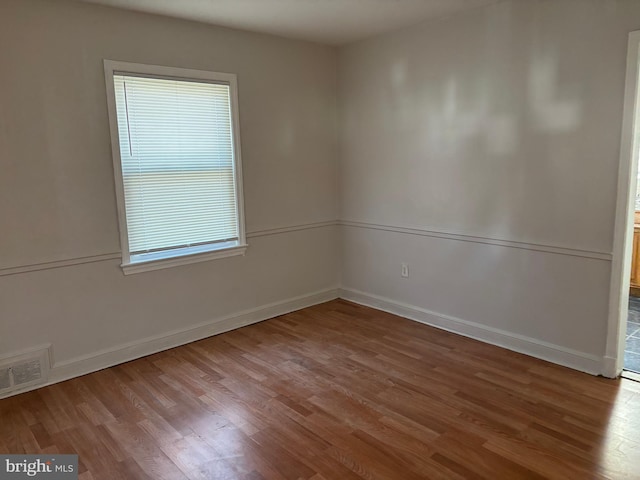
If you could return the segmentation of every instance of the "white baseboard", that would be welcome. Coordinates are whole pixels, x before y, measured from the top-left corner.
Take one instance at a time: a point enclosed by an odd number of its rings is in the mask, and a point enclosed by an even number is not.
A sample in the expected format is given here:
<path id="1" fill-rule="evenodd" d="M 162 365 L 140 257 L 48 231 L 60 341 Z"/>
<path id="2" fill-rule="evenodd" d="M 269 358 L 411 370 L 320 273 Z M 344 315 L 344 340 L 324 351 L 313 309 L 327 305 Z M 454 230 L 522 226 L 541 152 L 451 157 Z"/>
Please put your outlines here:
<path id="1" fill-rule="evenodd" d="M 149 337 L 133 342 L 123 344 L 88 355 L 57 363 L 51 368 L 48 382 L 32 388 L 11 392 L 12 396 L 17 394 L 80 376 L 155 353 L 209 337 L 311 306 L 338 298 L 338 288 L 333 288 L 277 302 L 216 319 L 183 329 Z"/>
<path id="2" fill-rule="evenodd" d="M 610 368 L 616 363 L 606 359 L 569 349 L 531 338 L 434 312 L 379 296 L 345 288 L 333 288 L 266 305 L 209 321 L 190 327 L 146 338 L 87 355 L 54 364 L 47 383 L 10 393 L 14 395 L 70 379 L 205 338 L 338 298 L 342 298 L 438 328 L 475 339 L 591 374 L 612 377 L 618 375 Z"/>
<path id="3" fill-rule="evenodd" d="M 563 347 L 532 338 L 431 311 L 376 295 L 342 287 L 339 291 L 340 298 L 377 309 L 441 329 L 514 351 L 594 375 L 601 375 L 610 376 L 610 372 L 606 371 L 603 358 Z"/>

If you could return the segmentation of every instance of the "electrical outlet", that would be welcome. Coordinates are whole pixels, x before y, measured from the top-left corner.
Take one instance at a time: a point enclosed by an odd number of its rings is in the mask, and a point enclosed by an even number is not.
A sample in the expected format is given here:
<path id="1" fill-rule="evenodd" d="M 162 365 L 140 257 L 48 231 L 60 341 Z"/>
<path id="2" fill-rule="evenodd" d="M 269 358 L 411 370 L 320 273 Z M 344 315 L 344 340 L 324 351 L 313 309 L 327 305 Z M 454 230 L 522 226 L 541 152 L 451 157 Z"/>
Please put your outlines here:
<path id="1" fill-rule="evenodd" d="M 409 276 L 409 270 L 408 263 L 402 263 L 401 266 L 401 276 L 405 278 L 408 278 Z"/>

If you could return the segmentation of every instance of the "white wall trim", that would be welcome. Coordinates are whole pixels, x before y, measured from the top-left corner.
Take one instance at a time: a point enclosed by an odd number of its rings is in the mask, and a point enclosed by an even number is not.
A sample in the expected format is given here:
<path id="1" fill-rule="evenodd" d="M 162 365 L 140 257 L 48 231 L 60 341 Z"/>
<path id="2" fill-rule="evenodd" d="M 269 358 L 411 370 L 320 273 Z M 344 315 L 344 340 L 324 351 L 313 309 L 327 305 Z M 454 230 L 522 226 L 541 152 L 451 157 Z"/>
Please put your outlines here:
<path id="1" fill-rule="evenodd" d="M 338 224 L 349 227 L 388 231 L 406 234 L 448 239 L 469 242 L 492 245 L 557 254 L 582 257 L 606 261 L 611 261 L 612 255 L 607 252 L 583 250 L 560 246 L 548 245 L 476 236 L 459 234 L 441 231 L 421 229 L 363 222 L 342 220 Z"/>
<path id="2" fill-rule="evenodd" d="M 458 234 L 446 232 L 353 221 L 341 220 L 325 221 L 252 231 L 246 234 L 247 238 L 255 238 L 318 228 L 337 226 L 343 226 L 376 230 L 390 231 L 400 233 L 486 244 L 566 255 L 583 257 L 607 261 L 611 261 L 612 257 L 610 253 L 594 251 L 588 251 L 556 246 L 545 245 Z M 0 277 L 3 276 L 71 266 L 82 264 L 121 259 L 120 251 L 90 256 L 80 257 L 0 268 Z"/>
<path id="3" fill-rule="evenodd" d="M 114 260 L 121 260 L 121 252 L 112 252 L 90 256 L 78 257 L 52 261 L 21 265 L 10 267 L 0 268 L 0 277 L 4 276 L 31 272 L 71 266 L 82 264 Z M 280 234 L 311 229 L 327 227 L 338 225 L 338 220 L 302 224 L 256 231 L 247 233 L 247 238 L 254 238 L 271 235 Z"/>
<path id="4" fill-rule="evenodd" d="M 617 376 L 622 372 L 628 305 L 628 295 L 630 284 L 631 253 L 633 238 L 632 226 L 635 207 L 634 205 L 639 152 L 638 137 L 640 130 L 640 112 L 636 110 L 640 104 L 640 89 L 638 83 L 640 72 L 640 31 L 630 32 L 628 43 L 627 62 L 620 154 L 618 173 L 617 198 L 613 240 L 613 250 L 610 285 L 608 321 L 605 358 L 613 359 L 613 365 L 609 367 L 611 376 Z"/>
<path id="5" fill-rule="evenodd" d="M 4 276 L 37 271 L 72 266 L 82 264 L 99 262 L 113 260 L 120 260 L 121 256 L 120 252 L 114 252 L 112 253 L 108 253 L 82 257 L 78 257 L 52 261 L 30 264 L 21 265 L 13 267 L 0 268 L 0 277 Z"/>
<path id="6" fill-rule="evenodd" d="M 390 313 L 444 330 L 554 363 L 595 375 L 603 374 L 603 358 L 570 349 L 529 337 L 517 334 L 447 315 L 441 314 L 419 307 L 396 301 L 380 296 L 347 288 L 340 288 L 339 293 L 340 298 Z"/>
<path id="7" fill-rule="evenodd" d="M 277 228 L 259 230 L 247 233 L 247 238 L 251 238 L 286 233 L 297 231 L 319 228 L 334 226 L 338 225 L 340 223 L 336 220 L 329 221 L 317 222 L 312 223 L 295 225 Z"/>
<path id="8" fill-rule="evenodd" d="M 50 371 L 48 382 L 35 387 L 11 392 L 11 396 L 17 394 L 77 377 L 172 348 L 226 332 L 288 313 L 338 298 L 338 287 L 291 298 L 207 321 L 196 325 L 149 337 L 133 342 L 123 344 L 87 355 L 60 362 L 54 363 Z"/>

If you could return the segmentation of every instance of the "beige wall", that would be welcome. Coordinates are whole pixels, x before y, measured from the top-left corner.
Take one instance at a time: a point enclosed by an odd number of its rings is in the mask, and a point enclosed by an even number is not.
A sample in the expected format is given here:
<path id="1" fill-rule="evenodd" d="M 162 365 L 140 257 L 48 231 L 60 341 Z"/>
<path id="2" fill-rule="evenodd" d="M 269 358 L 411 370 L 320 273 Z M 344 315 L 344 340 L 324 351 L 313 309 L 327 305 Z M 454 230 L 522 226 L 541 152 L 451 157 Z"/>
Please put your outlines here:
<path id="1" fill-rule="evenodd" d="M 251 232 L 337 220 L 335 151 L 336 53 L 332 48 L 207 25 L 65 1 L 33 0 L 0 0 L 0 8 L 0 338 L 0 355 L 48 342 L 52 343 L 56 362 L 63 363 L 154 336 L 160 336 L 248 310 L 338 286 L 338 240 L 336 226 L 257 236 Z M 117 259 L 53 269 L 7 275 L 9 268 L 118 252 L 120 248 L 103 69 L 103 58 L 116 60 L 236 73 L 238 78 L 246 218 L 250 246 L 248 255 L 124 277 Z"/>
<path id="2" fill-rule="evenodd" d="M 640 2 L 629 0 L 531 0 L 506 2 L 413 27 L 349 46 L 340 52 L 339 104 L 342 111 L 341 174 L 342 219 L 359 223 L 344 228 L 343 287 L 417 308 L 426 317 L 439 319 L 446 328 L 489 339 L 497 330 L 504 344 L 526 342 L 528 351 L 573 358 L 564 362 L 590 370 L 604 355 L 627 39 L 630 31 L 640 28 Z M 400 262 L 409 262 L 411 278 L 400 278 Z M 410 233 L 394 227 L 412 228 Z"/>
<path id="3" fill-rule="evenodd" d="M 255 310 L 274 313 L 282 302 L 335 288 L 342 274 L 343 295 L 456 331 L 596 373 L 604 353 L 627 33 L 640 27 L 640 2 L 633 0 L 543 0 L 509 1 L 384 35 L 340 49 L 61 0 L 0 0 L 0 355 L 52 342 L 56 361 L 72 375 L 76 364 L 101 365 L 90 358 L 125 359 L 129 346 L 187 330 L 207 334 L 207 322 Z M 102 62 L 103 58 L 237 73 L 239 82 L 246 216 L 250 247 L 248 255 L 124 277 L 116 259 L 43 270 L 43 263 L 119 252 L 119 244 Z M 271 229 L 334 221 L 340 217 L 347 224 L 273 233 Z M 409 262 L 410 278 L 400 278 L 400 262 Z M 36 265 L 34 272 L 16 273 L 15 267 Z M 340 105 L 339 143 L 336 137 L 336 105 Z"/>

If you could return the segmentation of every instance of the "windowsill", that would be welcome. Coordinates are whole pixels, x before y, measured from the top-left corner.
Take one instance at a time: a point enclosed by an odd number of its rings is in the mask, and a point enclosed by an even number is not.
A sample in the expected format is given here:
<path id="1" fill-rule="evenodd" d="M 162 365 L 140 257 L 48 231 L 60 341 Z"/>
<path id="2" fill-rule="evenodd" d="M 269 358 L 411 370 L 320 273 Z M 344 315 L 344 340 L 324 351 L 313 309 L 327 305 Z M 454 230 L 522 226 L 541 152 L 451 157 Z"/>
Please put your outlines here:
<path id="1" fill-rule="evenodd" d="M 213 249 L 211 245 L 191 247 L 167 251 L 156 252 L 144 254 L 132 255 L 129 263 L 120 265 L 125 275 L 133 274 L 185 265 L 245 254 L 247 248 L 247 244 L 240 244 L 236 241 L 216 245 Z"/>

